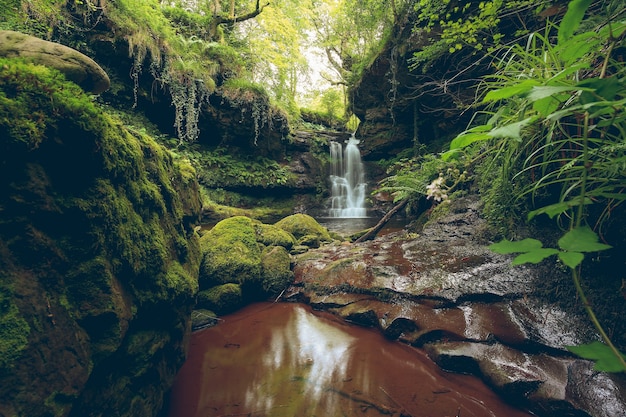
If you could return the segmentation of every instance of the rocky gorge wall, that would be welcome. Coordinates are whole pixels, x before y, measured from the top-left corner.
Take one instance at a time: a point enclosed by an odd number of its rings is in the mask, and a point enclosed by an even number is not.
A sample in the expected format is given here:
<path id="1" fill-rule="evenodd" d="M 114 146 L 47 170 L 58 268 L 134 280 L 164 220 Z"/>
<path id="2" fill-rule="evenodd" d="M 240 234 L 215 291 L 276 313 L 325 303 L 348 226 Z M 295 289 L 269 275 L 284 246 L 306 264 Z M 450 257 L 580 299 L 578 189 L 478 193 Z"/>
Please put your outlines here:
<path id="1" fill-rule="evenodd" d="M 92 101 L 77 85 L 67 82 L 58 71 L 16 59 L 0 59 L 0 359 L 0 416 L 154 416 L 161 408 L 163 396 L 184 359 L 192 306 L 195 302 L 200 255 L 199 242 L 193 228 L 201 209 L 195 173 L 189 164 L 175 158 L 146 134 L 131 132 Z"/>

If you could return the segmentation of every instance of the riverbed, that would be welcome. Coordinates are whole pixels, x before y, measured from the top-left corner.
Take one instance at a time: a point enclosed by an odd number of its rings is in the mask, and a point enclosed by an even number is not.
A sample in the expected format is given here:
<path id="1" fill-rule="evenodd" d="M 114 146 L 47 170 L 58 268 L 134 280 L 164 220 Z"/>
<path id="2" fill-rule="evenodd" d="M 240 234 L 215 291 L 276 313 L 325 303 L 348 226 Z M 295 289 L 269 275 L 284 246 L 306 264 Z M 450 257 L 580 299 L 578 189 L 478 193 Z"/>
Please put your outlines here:
<path id="1" fill-rule="evenodd" d="M 309 306 L 292 303 L 258 303 L 223 318 L 217 326 L 197 332 L 192 335 L 188 357 L 176 380 L 170 399 L 169 417 L 282 416 L 329 416 L 462 417 L 521 417 L 530 415 L 505 403 L 479 379 L 471 376 L 446 373 L 436 366 L 422 351 L 400 343 L 387 340 L 377 331 L 348 324 L 330 314 L 313 311 Z"/>

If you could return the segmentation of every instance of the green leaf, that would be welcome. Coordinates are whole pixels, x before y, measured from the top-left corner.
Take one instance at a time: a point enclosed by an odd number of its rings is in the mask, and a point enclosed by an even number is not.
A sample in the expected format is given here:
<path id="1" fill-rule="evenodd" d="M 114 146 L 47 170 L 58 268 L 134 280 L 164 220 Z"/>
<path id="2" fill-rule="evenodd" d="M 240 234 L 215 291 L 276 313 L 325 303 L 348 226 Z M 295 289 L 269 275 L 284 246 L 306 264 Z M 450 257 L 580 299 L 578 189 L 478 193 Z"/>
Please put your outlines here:
<path id="1" fill-rule="evenodd" d="M 590 89 L 595 93 L 595 95 L 590 92 L 586 92 L 581 95 L 581 103 L 585 104 L 597 101 L 596 95 L 607 101 L 614 100 L 619 89 L 620 85 L 620 80 L 616 77 L 610 77 L 606 78 L 592 78 L 581 81 L 578 86 Z"/>
<path id="2" fill-rule="evenodd" d="M 541 248 L 539 249 L 533 250 L 519 255 L 513 259 L 512 264 L 515 265 L 519 265 L 527 263 L 531 263 L 535 264 L 540 262 L 545 259 L 560 252 L 556 249 L 552 248 Z"/>
<path id="3" fill-rule="evenodd" d="M 624 372 L 626 369 L 623 364 L 610 347 L 605 344 L 598 341 L 593 342 L 588 344 L 575 346 L 567 346 L 568 350 L 582 358 L 595 361 L 594 369 L 598 371 L 607 372 Z M 624 354 L 620 355 L 625 358 Z"/>
<path id="4" fill-rule="evenodd" d="M 572 0 L 568 5 L 567 11 L 561 22 L 558 32 L 558 44 L 560 45 L 569 40 L 574 33 L 578 28 L 582 20 L 587 9 L 592 2 L 592 0 Z"/>
<path id="5" fill-rule="evenodd" d="M 521 131 L 523 128 L 537 120 L 537 116 L 532 116 L 521 121 L 503 126 L 495 129 L 488 133 L 487 135 L 494 138 L 508 138 L 512 139 L 521 140 Z"/>
<path id="6" fill-rule="evenodd" d="M 539 113 L 542 117 L 546 117 L 557 110 L 561 102 L 557 98 L 550 96 L 543 99 L 537 100 L 533 103 L 533 109 Z"/>
<path id="7" fill-rule="evenodd" d="M 584 254 L 579 252 L 559 252 L 558 256 L 561 261 L 567 266 L 573 269 L 577 267 L 584 259 Z"/>
<path id="8" fill-rule="evenodd" d="M 527 218 L 529 221 L 538 215 L 543 214 L 547 214 L 551 219 L 560 214 L 566 211 L 572 207 L 577 207 L 580 203 L 580 198 L 576 199 L 563 202 L 557 203 L 540 208 L 532 211 L 528 213 Z M 592 200 L 586 197 L 583 204 L 592 204 Z"/>
<path id="9" fill-rule="evenodd" d="M 561 249 L 572 252 L 594 252 L 612 248 L 610 245 L 599 243 L 599 239 L 596 233 L 588 226 L 581 226 L 568 231 L 565 235 L 559 239 L 558 244 Z"/>
<path id="10" fill-rule="evenodd" d="M 489 249 L 497 253 L 502 254 L 507 254 L 523 252 L 527 252 L 542 248 L 543 244 L 538 239 L 527 238 L 520 241 L 512 241 L 504 240 L 490 245 Z"/>
<path id="11" fill-rule="evenodd" d="M 462 134 L 458 136 L 451 142 L 450 147 L 451 150 L 464 148 L 471 144 L 475 142 L 480 141 L 491 139 L 491 136 L 487 133 L 465 133 L 467 134 Z"/>
<path id="12" fill-rule="evenodd" d="M 535 80 L 529 79 L 515 85 L 506 87 L 488 92 L 482 102 L 489 102 L 496 101 L 509 98 L 515 96 L 520 96 L 524 95 L 531 90 L 534 86 L 539 85 L 539 82 Z"/>
<path id="13" fill-rule="evenodd" d="M 527 96 L 528 99 L 532 102 L 546 98 L 554 95 L 558 93 L 566 92 L 571 91 L 580 90 L 580 88 L 575 86 L 534 86 Z"/>

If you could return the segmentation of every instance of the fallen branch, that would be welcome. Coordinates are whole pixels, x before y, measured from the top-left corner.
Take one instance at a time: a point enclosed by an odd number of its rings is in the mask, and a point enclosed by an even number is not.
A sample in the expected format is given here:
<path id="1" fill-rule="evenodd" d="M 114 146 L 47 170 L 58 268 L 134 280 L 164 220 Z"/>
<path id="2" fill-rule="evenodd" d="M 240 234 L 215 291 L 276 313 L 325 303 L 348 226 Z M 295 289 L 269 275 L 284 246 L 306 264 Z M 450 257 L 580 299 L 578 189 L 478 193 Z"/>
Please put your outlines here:
<path id="1" fill-rule="evenodd" d="M 408 199 L 403 199 L 394 207 L 387 213 L 385 215 L 377 224 L 366 233 L 357 239 L 356 239 L 354 243 L 358 243 L 373 239 L 376 235 L 384 226 L 391 218 L 394 215 L 400 210 L 408 203 Z"/>

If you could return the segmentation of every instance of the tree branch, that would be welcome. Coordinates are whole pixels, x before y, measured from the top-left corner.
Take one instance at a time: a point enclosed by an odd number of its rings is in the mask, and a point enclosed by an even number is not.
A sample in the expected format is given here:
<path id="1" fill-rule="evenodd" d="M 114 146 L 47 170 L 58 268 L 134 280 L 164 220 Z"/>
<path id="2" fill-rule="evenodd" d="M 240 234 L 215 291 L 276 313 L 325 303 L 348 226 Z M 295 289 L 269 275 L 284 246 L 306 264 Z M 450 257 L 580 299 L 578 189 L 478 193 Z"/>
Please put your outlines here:
<path id="1" fill-rule="evenodd" d="M 264 8 L 270 5 L 270 1 L 263 5 L 260 5 L 260 0 L 257 0 L 255 10 L 245 14 L 238 16 L 227 17 L 221 16 L 215 16 L 214 18 L 216 26 L 222 24 L 233 24 L 251 19 L 256 17 L 262 12 Z"/>

